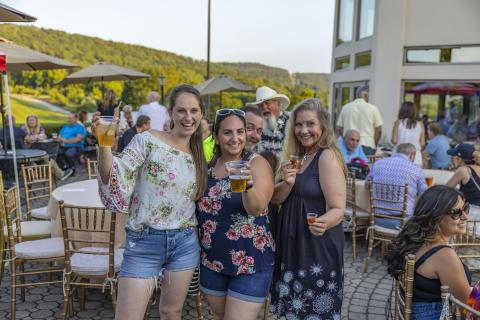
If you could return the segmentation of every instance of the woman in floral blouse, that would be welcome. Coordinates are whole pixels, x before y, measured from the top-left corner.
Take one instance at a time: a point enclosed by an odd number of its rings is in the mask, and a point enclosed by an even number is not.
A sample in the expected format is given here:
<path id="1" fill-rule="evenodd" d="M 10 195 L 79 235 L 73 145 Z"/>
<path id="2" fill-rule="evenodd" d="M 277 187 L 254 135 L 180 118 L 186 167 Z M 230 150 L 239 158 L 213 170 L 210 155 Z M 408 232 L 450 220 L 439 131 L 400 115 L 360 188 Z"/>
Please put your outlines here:
<path id="1" fill-rule="evenodd" d="M 113 157 L 109 147 L 100 147 L 98 160 L 100 195 L 103 203 L 112 212 L 128 213 L 126 246 L 119 278 L 119 293 L 116 312 L 116 319 L 143 319 L 147 304 L 156 284 L 157 278 L 162 280 L 159 308 L 162 319 L 181 319 L 181 313 L 194 270 L 199 262 L 199 245 L 196 231 L 195 200 L 199 199 L 205 190 L 207 169 L 202 150 L 202 135 L 200 123 L 203 116 L 204 108 L 198 91 L 189 85 L 180 85 L 172 90 L 169 99 L 169 110 L 172 121 L 170 132 L 148 131 L 136 135 L 131 142 L 118 157 Z M 96 114 L 95 123 L 99 122 Z"/>
<path id="2" fill-rule="evenodd" d="M 40 123 L 38 119 L 35 115 L 29 115 L 26 119 L 26 123 L 21 128 L 25 133 L 25 146 L 26 148 L 30 148 L 33 144 L 46 137 L 44 128 L 40 126 Z"/>
<path id="3" fill-rule="evenodd" d="M 208 187 L 198 204 L 198 218 L 201 237 L 201 260 L 200 273 L 201 289 L 206 295 L 215 319 L 256 319 L 270 288 L 274 261 L 273 250 L 274 245 L 266 212 L 273 190 L 273 174 L 267 161 L 262 157 L 249 153 L 245 153 L 246 125 L 243 111 L 235 109 L 222 109 L 217 112 L 214 127 L 215 150 L 208 173 Z M 231 192 L 225 164 L 229 161 L 242 160 L 249 160 L 249 166 L 242 172 L 247 178 L 247 191 L 240 193 Z"/>

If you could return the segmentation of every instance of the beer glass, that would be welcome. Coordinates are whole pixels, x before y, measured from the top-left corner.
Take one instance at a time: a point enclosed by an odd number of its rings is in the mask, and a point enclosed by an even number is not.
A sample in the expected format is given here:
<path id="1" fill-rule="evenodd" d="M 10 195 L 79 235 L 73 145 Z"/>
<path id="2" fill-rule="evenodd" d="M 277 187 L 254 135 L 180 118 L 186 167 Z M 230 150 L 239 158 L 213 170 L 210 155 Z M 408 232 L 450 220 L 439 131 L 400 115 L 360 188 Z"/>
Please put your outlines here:
<path id="1" fill-rule="evenodd" d="M 246 185 L 247 177 L 243 175 L 243 171 L 247 168 L 248 161 L 238 160 L 240 161 L 230 161 L 225 164 L 229 175 L 230 184 L 230 188 L 232 192 L 240 193 L 246 191 Z"/>
<path id="2" fill-rule="evenodd" d="M 432 176 L 428 176 L 425 178 L 427 186 L 430 187 L 433 185 L 433 178 Z"/>
<path id="3" fill-rule="evenodd" d="M 299 157 L 295 155 L 290 155 L 289 157 L 290 163 L 290 167 L 293 169 L 298 169 L 299 167 Z"/>
<path id="4" fill-rule="evenodd" d="M 97 124 L 96 132 L 99 144 L 99 146 L 104 147 L 110 147 L 114 146 L 115 142 L 116 124 L 112 116 L 101 116 L 100 119 L 98 126 Z"/>
<path id="5" fill-rule="evenodd" d="M 315 219 L 319 216 L 317 215 L 319 214 L 311 212 L 307 212 L 306 214 L 308 225 L 311 225 L 315 223 Z"/>

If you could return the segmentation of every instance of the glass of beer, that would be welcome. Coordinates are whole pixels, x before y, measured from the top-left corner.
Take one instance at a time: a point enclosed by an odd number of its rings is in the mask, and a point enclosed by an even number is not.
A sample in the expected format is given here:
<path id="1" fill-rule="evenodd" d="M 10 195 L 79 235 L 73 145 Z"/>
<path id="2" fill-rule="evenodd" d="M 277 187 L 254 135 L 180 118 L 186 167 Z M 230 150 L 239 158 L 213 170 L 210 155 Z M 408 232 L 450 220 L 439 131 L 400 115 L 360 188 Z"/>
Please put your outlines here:
<path id="1" fill-rule="evenodd" d="M 299 157 L 295 155 L 290 155 L 289 157 L 290 163 L 290 167 L 293 169 L 298 169 L 299 167 Z"/>
<path id="2" fill-rule="evenodd" d="M 317 213 L 307 212 L 306 214 L 308 225 L 311 225 L 315 223 L 315 219 L 319 216 L 318 215 Z"/>
<path id="3" fill-rule="evenodd" d="M 247 168 L 248 161 L 238 160 L 240 161 L 230 161 L 225 164 L 229 175 L 230 184 L 230 188 L 232 192 L 240 193 L 246 191 L 246 185 L 247 177 L 243 175 L 243 171 Z"/>
<path id="4" fill-rule="evenodd" d="M 96 131 L 97 139 L 98 137 L 99 146 L 104 147 L 110 147 L 114 146 L 115 142 L 116 124 L 112 116 L 101 116 L 99 123 L 97 126 Z"/>
<path id="5" fill-rule="evenodd" d="M 53 133 L 51 134 L 52 138 L 56 140 L 58 138 L 58 134 L 57 133 Z"/>
<path id="6" fill-rule="evenodd" d="M 433 185 L 433 178 L 432 176 L 428 176 L 425 178 L 427 186 L 430 187 Z"/>

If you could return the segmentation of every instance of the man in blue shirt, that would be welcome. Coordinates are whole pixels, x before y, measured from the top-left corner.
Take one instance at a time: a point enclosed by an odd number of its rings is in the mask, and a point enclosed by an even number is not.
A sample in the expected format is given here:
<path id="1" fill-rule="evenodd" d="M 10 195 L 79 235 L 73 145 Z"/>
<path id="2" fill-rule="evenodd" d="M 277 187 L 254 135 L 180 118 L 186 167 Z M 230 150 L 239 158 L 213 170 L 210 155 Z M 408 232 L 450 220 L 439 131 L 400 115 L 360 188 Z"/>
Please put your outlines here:
<path id="1" fill-rule="evenodd" d="M 72 169 L 73 173 L 75 172 L 75 166 L 74 157 L 79 156 L 83 148 L 86 135 L 86 131 L 85 127 L 77 122 L 78 118 L 77 114 L 70 114 L 68 118 L 68 124 L 66 125 L 60 130 L 58 140 L 61 145 L 58 155 L 62 159 L 66 161 L 66 168 L 63 169 Z"/>
<path id="2" fill-rule="evenodd" d="M 401 143 L 396 148 L 396 152 L 390 157 L 376 161 L 366 179 L 367 187 L 369 181 L 377 182 L 386 184 L 401 185 L 408 184 L 407 207 L 407 217 L 409 218 L 413 213 L 414 205 L 416 197 L 422 194 L 427 188 L 425 177 L 422 168 L 414 164 L 416 153 L 416 149 L 414 145 L 410 143 Z M 399 229 L 401 224 L 401 220 L 375 218 L 375 223 L 380 226 L 393 229 Z M 401 209 L 402 206 L 395 203 L 383 202 L 375 204 L 383 208 Z M 382 212 L 375 212 L 388 215 L 398 214 L 398 211 L 394 211 L 382 210 Z"/>
<path id="3" fill-rule="evenodd" d="M 442 129 L 438 123 L 433 123 L 428 126 L 428 137 L 430 141 L 423 152 L 426 156 L 430 158 L 431 168 L 434 169 L 448 169 L 450 162 L 450 156 L 446 153 L 450 149 L 449 138 L 442 134 Z"/>
<path id="4" fill-rule="evenodd" d="M 356 130 L 352 129 L 347 131 L 343 139 L 341 137 L 338 142 L 340 150 L 343 156 L 345 163 L 351 163 L 351 159 L 359 158 L 363 160 L 368 164 L 368 159 L 364 152 L 362 147 L 360 144 L 360 133 Z"/>

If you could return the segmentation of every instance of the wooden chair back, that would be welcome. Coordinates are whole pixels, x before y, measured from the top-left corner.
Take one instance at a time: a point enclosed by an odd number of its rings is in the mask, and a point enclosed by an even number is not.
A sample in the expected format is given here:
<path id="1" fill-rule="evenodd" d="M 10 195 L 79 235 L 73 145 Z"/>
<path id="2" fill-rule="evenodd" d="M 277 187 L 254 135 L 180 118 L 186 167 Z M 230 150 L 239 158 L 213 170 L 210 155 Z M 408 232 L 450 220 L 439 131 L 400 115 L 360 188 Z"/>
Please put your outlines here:
<path id="1" fill-rule="evenodd" d="M 380 218 L 396 220 L 400 220 L 403 227 L 407 220 L 408 184 L 402 185 L 397 185 L 378 182 L 369 181 L 370 211 L 370 226 L 375 226 L 375 218 Z"/>
<path id="2" fill-rule="evenodd" d="M 16 185 L 15 185 L 4 192 L 3 197 L 4 204 L 3 217 L 1 218 L 3 221 L 2 225 L 7 226 L 8 243 L 10 250 L 14 250 L 15 243 L 22 242 L 21 221 L 20 213 L 18 209 L 18 189 Z"/>
<path id="3" fill-rule="evenodd" d="M 480 271 L 480 220 L 468 220 L 466 229 L 467 229 L 466 233 L 457 235 L 451 238 L 450 244 L 456 251 L 460 259 L 466 263 L 471 271 Z"/>
<path id="4" fill-rule="evenodd" d="M 96 177 L 97 175 L 97 160 L 93 160 L 87 159 L 87 165 L 88 179 L 92 179 Z"/>
<path id="5" fill-rule="evenodd" d="M 471 318 L 467 316 L 477 316 L 474 318 L 472 317 L 473 320 L 480 316 L 480 312 L 474 309 L 468 305 L 459 300 L 453 295 L 449 291 L 449 286 L 441 286 L 441 292 L 442 300 L 444 304 L 444 309 L 447 304 L 448 308 L 448 312 L 446 312 L 446 319 L 469 319 Z"/>
<path id="6" fill-rule="evenodd" d="M 352 212 L 352 217 L 353 219 L 356 215 L 356 181 L 355 174 L 350 172 L 347 174 L 346 183 L 346 206 L 351 208 Z"/>
<path id="7" fill-rule="evenodd" d="M 373 154 L 375 155 L 367 155 L 368 163 L 372 165 L 378 160 L 384 158 L 381 156 L 377 155 Z"/>
<path id="8" fill-rule="evenodd" d="M 67 273 L 71 273 L 71 256 L 76 253 L 100 255 L 108 255 L 109 259 L 109 265 L 107 277 L 112 278 L 115 276 L 114 262 L 114 252 L 116 214 L 109 214 L 105 208 L 83 207 L 68 206 L 64 205 L 63 201 L 59 201 L 59 205 L 64 243 L 65 257 L 65 268 Z M 107 247 L 108 251 L 103 252 L 80 250 L 86 247 Z"/>
<path id="9" fill-rule="evenodd" d="M 26 204 L 27 214 L 27 218 L 29 221 L 31 217 L 32 203 L 33 201 L 43 199 L 49 199 L 52 192 L 52 185 L 53 181 L 52 176 L 52 167 L 50 163 L 43 165 L 38 165 L 26 166 L 22 165 L 22 172 L 24 184 Z"/>
<path id="10" fill-rule="evenodd" d="M 412 310 L 413 289 L 414 273 L 415 257 L 413 254 L 409 254 L 406 258 L 405 267 L 405 272 L 398 277 L 394 282 L 395 286 L 395 320 L 411 320 Z"/>

